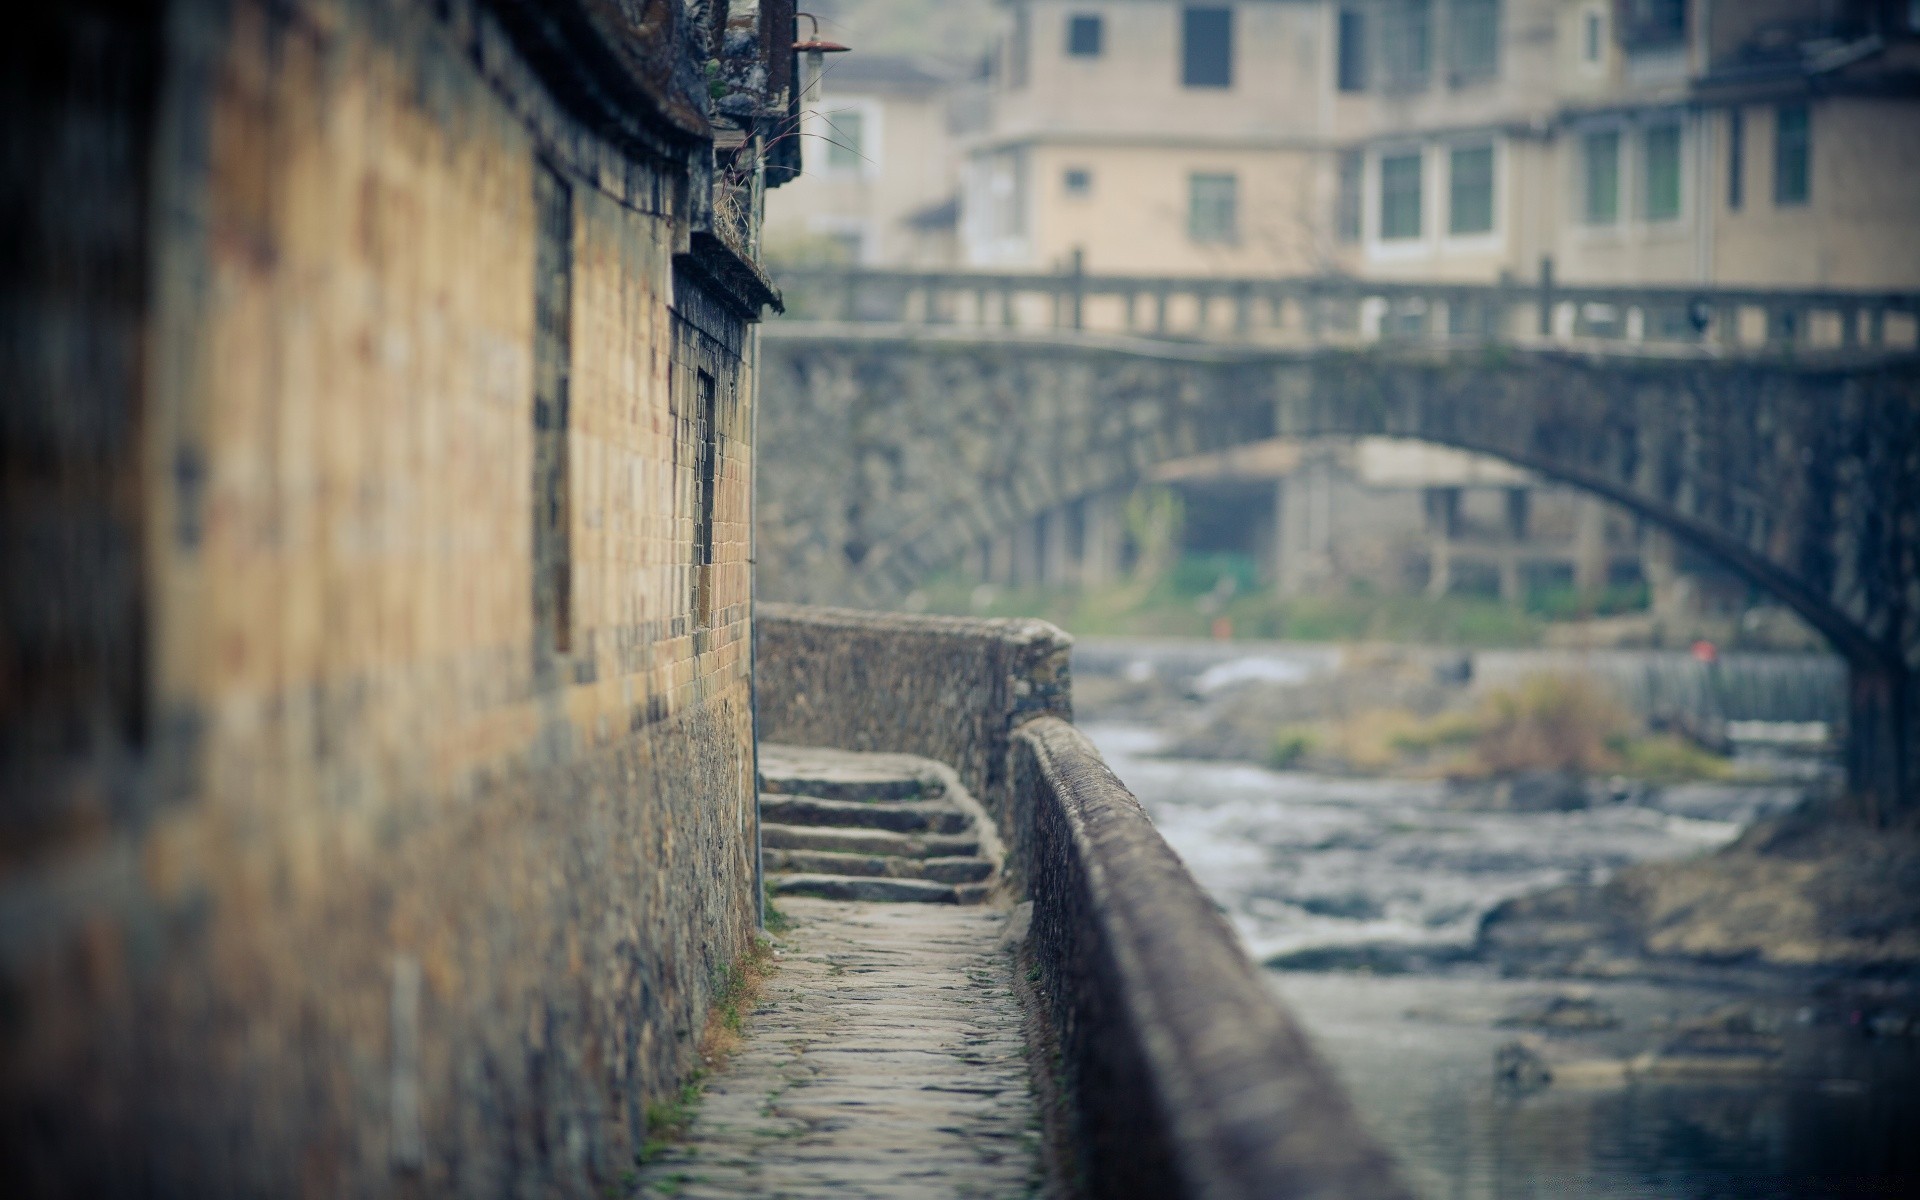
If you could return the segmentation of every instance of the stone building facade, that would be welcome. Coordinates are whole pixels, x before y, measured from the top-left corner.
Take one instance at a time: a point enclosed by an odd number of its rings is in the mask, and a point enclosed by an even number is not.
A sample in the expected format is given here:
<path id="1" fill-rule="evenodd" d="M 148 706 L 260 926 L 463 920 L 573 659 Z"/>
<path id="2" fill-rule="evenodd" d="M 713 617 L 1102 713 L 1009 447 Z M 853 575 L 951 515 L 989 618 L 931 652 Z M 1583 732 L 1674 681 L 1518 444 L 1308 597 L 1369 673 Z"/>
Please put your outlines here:
<path id="1" fill-rule="evenodd" d="M 657 6 L 488 0 L 85 0 L 24 15 L 3 50 L 6 210 L 0 471 L 0 1153 L 12 1195 L 595 1194 L 619 1179 L 645 1138 L 645 1109 L 681 1086 L 714 988 L 757 924 L 749 563 L 756 318 L 775 296 L 752 258 L 763 191 L 798 165 L 769 147 L 789 119 L 792 11 L 786 0 Z"/>

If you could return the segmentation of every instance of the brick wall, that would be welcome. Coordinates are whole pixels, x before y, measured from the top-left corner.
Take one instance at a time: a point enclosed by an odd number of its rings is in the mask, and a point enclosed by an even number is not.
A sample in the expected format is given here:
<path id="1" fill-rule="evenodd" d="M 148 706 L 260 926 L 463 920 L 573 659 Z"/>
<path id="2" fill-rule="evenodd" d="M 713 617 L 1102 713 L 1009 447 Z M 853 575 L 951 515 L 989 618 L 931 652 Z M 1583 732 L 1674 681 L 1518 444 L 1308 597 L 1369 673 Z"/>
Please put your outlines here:
<path id="1" fill-rule="evenodd" d="M 747 541 L 751 445 L 745 307 L 684 270 L 691 162 L 705 147 L 669 129 L 651 155 L 602 141 L 553 96 L 487 7 L 470 2 L 101 0 L 31 24 L 19 56 L 57 59 L 44 80 L 8 78 L 43 131 L 9 109 L 7 196 L 107 266 L 76 290 L 55 267 L 7 261 L 7 351 L 72 327 L 133 328 L 99 371 L 83 339 L 55 345 L 67 360 L 21 376 L 0 460 L 35 489 L 4 494 L 6 804 L 0 835 L 0 1159 L 24 1194 L 481 1194 L 600 1191 L 632 1164 L 645 1109 L 684 1077 L 716 972 L 742 949 L 755 923 Z M 102 81 L 99 46 L 166 69 L 149 97 L 139 76 Z M 35 145 L 79 148 L 73 168 L 15 176 Z M 51 642 L 43 614 L 102 591 L 103 601 Z M 92 186 L 133 208 L 103 219 Z"/>

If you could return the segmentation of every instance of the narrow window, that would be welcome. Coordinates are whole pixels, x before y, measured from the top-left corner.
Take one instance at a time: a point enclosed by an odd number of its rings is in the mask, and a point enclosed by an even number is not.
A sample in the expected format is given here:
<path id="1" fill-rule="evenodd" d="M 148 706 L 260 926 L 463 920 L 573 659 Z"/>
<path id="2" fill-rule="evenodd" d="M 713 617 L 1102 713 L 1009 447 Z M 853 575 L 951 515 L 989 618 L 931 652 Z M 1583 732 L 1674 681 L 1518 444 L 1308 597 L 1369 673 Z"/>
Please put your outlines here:
<path id="1" fill-rule="evenodd" d="M 695 627 L 706 628 L 712 626 L 714 612 L 715 525 L 716 482 L 719 470 L 720 440 L 717 422 L 717 391 L 715 377 L 702 369 L 696 372 L 697 396 L 696 428 L 692 431 L 697 444 L 698 500 L 694 531 Z"/>
<path id="2" fill-rule="evenodd" d="M 534 359 L 532 521 L 532 592 L 536 673 L 544 673 L 554 654 L 569 652 L 571 640 L 570 476 L 568 459 L 570 346 L 573 222 L 570 187 L 553 169 L 540 164 L 534 175 L 536 233 L 534 295 Z"/>
<path id="3" fill-rule="evenodd" d="M 1196 173 L 1190 176 L 1189 233 L 1193 241 L 1203 243 L 1230 243 L 1237 240 L 1237 178 L 1231 174 Z"/>
<path id="4" fill-rule="evenodd" d="M 1449 233 L 1456 236 L 1490 233 L 1494 227 L 1494 149 L 1492 145 L 1454 148 L 1449 155 Z"/>
<path id="5" fill-rule="evenodd" d="M 1602 59 L 1604 40 L 1603 16 L 1598 11 L 1589 11 L 1584 16 L 1582 38 L 1582 60 L 1589 64 L 1599 64 Z"/>
<path id="6" fill-rule="evenodd" d="M 1622 44 L 1629 50 L 1660 49 L 1684 44 L 1687 33 L 1687 0 L 1623 0 L 1620 6 L 1622 23 L 1620 30 Z"/>
<path id="7" fill-rule="evenodd" d="M 1661 123 L 1648 126 L 1643 133 L 1642 205 L 1645 219 L 1651 222 L 1676 220 L 1681 214 L 1681 131 L 1678 123 Z"/>
<path id="8" fill-rule="evenodd" d="M 1448 10 L 1449 22 L 1447 47 L 1449 68 L 1456 80 L 1488 79 L 1498 75 L 1499 63 L 1501 0 L 1452 0 Z"/>
<path id="9" fill-rule="evenodd" d="M 1390 91 L 1413 92 L 1426 89 L 1431 71 L 1432 0 L 1391 0 L 1382 10 L 1381 56 L 1385 84 Z"/>
<path id="10" fill-rule="evenodd" d="M 1024 88 L 1028 84 L 1029 64 L 1030 17 L 1028 8 L 1024 6 L 1016 6 L 1013 15 L 1013 26 L 1006 46 L 1007 80 L 1010 89 Z"/>
<path id="11" fill-rule="evenodd" d="M 1806 205 L 1810 197 L 1810 116 L 1808 107 L 1803 103 L 1780 105 L 1776 113 L 1775 166 L 1775 201 L 1778 206 Z"/>
<path id="12" fill-rule="evenodd" d="M 1745 150 L 1744 143 L 1744 114 L 1741 109 L 1735 108 L 1728 111 L 1728 152 L 1727 205 L 1730 210 L 1740 210 L 1744 202 Z"/>
<path id="13" fill-rule="evenodd" d="M 1092 58 L 1100 57 L 1103 50 L 1103 18 L 1098 15 L 1071 15 L 1068 20 L 1067 41 L 1068 56 Z"/>
<path id="14" fill-rule="evenodd" d="M 1183 84 L 1188 87 L 1228 88 L 1232 86 L 1232 12 L 1229 8 L 1189 7 L 1183 10 Z"/>
<path id="15" fill-rule="evenodd" d="M 829 171 L 839 173 L 860 173 L 867 165 L 865 115 L 860 109 L 846 109 L 831 112 L 826 115 L 827 167 Z"/>
<path id="16" fill-rule="evenodd" d="M 1584 181 L 1582 216 L 1585 223 L 1591 225 L 1613 224 L 1618 220 L 1619 198 L 1619 151 L 1620 135 L 1616 129 L 1588 133 L 1581 139 Z"/>
<path id="17" fill-rule="evenodd" d="M 1362 239 L 1362 213 L 1364 178 L 1364 156 L 1358 151 L 1345 151 L 1339 157 L 1336 202 L 1336 235 L 1342 243 L 1356 243 Z"/>
<path id="18" fill-rule="evenodd" d="M 1089 170 L 1082 168 L 1069 168 L 1063 172 L 1063 187 L 1068 196 L 1083 197 L 1090 195 L 1092 188 L 1092 176 Z"/>
<path id="19" fill-rule="evenodd" d="M 1422 237 L 1422 155 L 1417 152 L 1385 156 L 1380 161 L 1381 192 L 1380 197 L 1380 239 L 1385 240 L 1405 240 Z"/>
<path id="20" fill-rule="evenodd" d="M 1344 92 L 1364 92 L 1367 86 L 1367 66 L 1366 23 L 1364 10 L 1356 8 L 1343 8 L 1338 11 L 1337 30 L 1337 88 Z"/>

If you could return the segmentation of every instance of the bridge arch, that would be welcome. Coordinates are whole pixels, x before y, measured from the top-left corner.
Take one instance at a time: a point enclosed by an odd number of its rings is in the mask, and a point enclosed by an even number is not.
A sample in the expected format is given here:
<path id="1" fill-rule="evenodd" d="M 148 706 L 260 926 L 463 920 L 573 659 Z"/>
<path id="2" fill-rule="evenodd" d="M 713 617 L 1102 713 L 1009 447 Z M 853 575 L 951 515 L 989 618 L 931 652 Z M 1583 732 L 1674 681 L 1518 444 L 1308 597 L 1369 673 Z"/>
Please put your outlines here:
<path id="1" fill-rule="evenodd" d="M 1069 500 L 1140 478 L 1156 463 L 1270 437 L 1375 434 L 1410 438 L 1494 456 L 1602 497 L 1662 527 L 1776 596 L 1825 635 L 1853 673 L 1848 762 L 1855 793 L 1871 816 L 1916 807 L 1909 746 L 1920 745 L 1920 631 L 1920 374 L 1911 363 L 1864 366 L 1613 357 L 1553 351 L 1356 348 L 1283 351 L 1060 332 L 862 328 L 779 332 L 765 341 L 761 580 L 775 597 L 886 605 L 983 537 Z"/>

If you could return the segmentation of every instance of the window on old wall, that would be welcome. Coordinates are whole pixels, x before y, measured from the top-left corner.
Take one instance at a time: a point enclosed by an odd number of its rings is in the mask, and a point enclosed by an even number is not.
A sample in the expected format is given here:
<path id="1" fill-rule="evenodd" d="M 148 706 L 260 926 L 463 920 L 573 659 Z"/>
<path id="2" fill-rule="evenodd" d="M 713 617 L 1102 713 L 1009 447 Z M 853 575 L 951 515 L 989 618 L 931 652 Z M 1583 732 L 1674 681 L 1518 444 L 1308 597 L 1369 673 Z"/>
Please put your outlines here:
<path id="1" fill-rule="evenodd" d="M 1067 36 L 1067 54 L 1073 57 L 1098 58 L 1103 52 L 1103 20 L 1100 15 L 1076 14 L 1068 17 Z"/>
<path id="2" fill-rule="evenodd" d="M 1685 44 L 1688 27 L 1688 0 L 1618 0 L 1619 42 L 1629 50 L 1650 50 L 1671 48 Z"/>
<path id="3" fill-rule="evenodd" d="M 826 165 L 828 172 L 838 174 L 862 174 L 872 163 L 867 116 L 861 109 L 849 108 L 825 113 Z"/>
<path id="4" fill-rule="evenodd" d="M 718 425 L 718 391 L 715 377 L 704 369 L 695 372 L 696 394 L 693 436 L 696 447 L 697 490 L 694 537 L 694 611 L 696 628 L 708 628 L 713 624 L 715 612 L 716 524 L 716 492 L 720 469 L 721 446 Z"/>
<path id="5" fill-rule="evenodd" d="M 1738 108 L 1728 110 L 1727 119 L 1728 153 L 1727 164 L 1727 207 L 1736 211 L 1743 207 L 1746 165 L 1744 112 Z"/>
<path id="6" fill-rule="evenodd" d="M 1423 199 L 1422 156 L 1418 150 L 1387 155 L 1380 159 L 1380 191 L 1379 238 L 1384 241 L 1420 239 L 1423 232 Z"/>
<path id="7" fill-rule="evenodd" d="M 1366 12 L 1360 8 L 1343 7 L 1337 13 L 1336 46 L 1337 63 L 1336 83 L 1339 90 L 1345 92 L 1361 92 L 1366 90 L 1368 59 Z"/>
<path id="8" fill-rule="evenodd" d="M 571 487 L 569 463 L 571 311 L 574 224 L 570 184 L 557 172 L 544 164 L 537 166 L 534 178 L 536 236 L 533 290 L 535 324 L 533 349 L 532 610 L 536 677 L 551 682 L 554 656 L 571 650 Z"/>
<path id="9" fill-rule="evenodd" d="M 1224 7 L 1188 7 L 1182 10 L 1182 83 L 1188 88 L 1228 88 L 1232 86 L 1233 34 L 1232 10 Z"/>
<path id="10" fill-rule="evenodd" d="M 1336 236 L 1341 243 L 1359 243 L 1363 235 L 1364 156 L 1358 151 L 1341 152 L 1338 162 L 1335 221 Z"/>
<path id="11" fill-rule="evenodd" d="M 1201 243 L 1231 243 L 1238 240 L 1238 204 L 1236 175 L 1227 173 L 1195 173 L 1189 176 L 1189 204 L 1188 223 L 1191 240 Z"/>
<path id="12" fill-rule="evenodd" d="M 1589 131 L 1580 139 L 1581 169 L 1581 219 L 1587 225 L 1613 225 L 1619 220 L 1620 161 L 1620 134 L 1617 129 Z"/>
<path id="13" fill-rule="evenodd" d="M 1063 171 L 1062 182 L 1064 192 L 1070 197 L 1079 198 L 1090 196 L 1093 188 L 1092 172 L 1086 168 L 1068 168 Z"/>
<path id="14" fill-rule="evenodd" d="M 1804 205 L 1810 201 L 1811 165 L 1811 145 L 1810 112 L 1806 103 L 1781 104 L 1776 110 L 1775 139 L 1775 203 L 1780 206 Z"/>
<path id="15" fill-rule="evenodd" d="M 1449 72 L 1455 82 L 1489 79 L 1498 76 L 1500 62 L 1501 0 L 1450 0 L 1448 8 L 1447 55 Z"/>
<path id="16" fill-rule="evenodd" d="M 1453 147 L 1449 153 L 1448 195 L 1449 199 L 1448 232 L 1454 236 L 1469 236 L 1491 233 L 1494 227 L 1495 183 L 1495 148 L 1490 144 Z"/>
<path id="17" fill-rule="evenodd" d="M 1599 9 L 1589 9 L 1581 15 L 1581 60 L 1590 67 L 1597 66 L 1603 62 L 1605 43 L 1605 18 Z"/>
<path id="18" fill-rule="evenodd" d="M 1650 222 L 1672 221 L 1680 218 L 1682 201 L 1681 128 L 1677 121 L 1664 121 L 1649 125 L 1642 131 L 1641 194 L 1643 217 Z"/>
<path id="19" fill-rule="evenodd" d="M 1432 66 L 1433 0 L 1388 0 L 1379 8 L 1380 30 L 1379 55 L 1383 86 L 1389 91 L 1410 92 L 1424 90 L 1429 82 Z"/>

